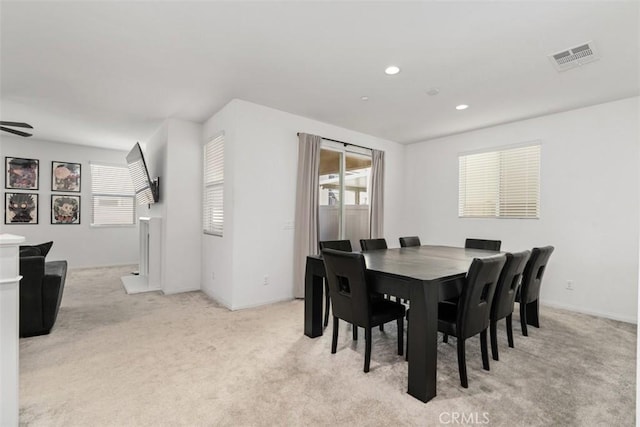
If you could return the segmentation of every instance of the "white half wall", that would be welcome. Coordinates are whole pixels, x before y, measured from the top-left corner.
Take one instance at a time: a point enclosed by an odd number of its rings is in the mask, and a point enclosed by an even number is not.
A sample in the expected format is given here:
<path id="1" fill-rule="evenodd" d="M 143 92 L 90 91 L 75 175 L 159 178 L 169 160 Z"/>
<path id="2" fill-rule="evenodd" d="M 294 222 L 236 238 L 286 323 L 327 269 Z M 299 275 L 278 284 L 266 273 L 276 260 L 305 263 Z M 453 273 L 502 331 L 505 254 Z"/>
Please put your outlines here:
<path id="1" fill-rule="evenodd" d="M 205 236 L 203 246 L 203 290 L 231 309 L 245 308 L 293 298 L 293 230 L 286 225 L 294 221 L 297 165 L 298 132 L 309 133 L 385 151 L 385 234 L 391 246 L 397 246 L 404 204 L 403 181 L 404 146 L 396 143 L 241 100 L 234 100 L 204 125 L 204 139 L 210 138 L 225 130 L 225 237 Z M 263 285 L 265 276 L 268 276 L 268 285 Z"/>
<path id="2" fill-rule="evenodd" d="M 501 239 L 503 251 L 517 251 L 548 244 L 555 246 L 541 290 L 541 303 L 630 322 L 636 322 L 638 301 L 639 169 L 639 134 L 638 129 L 639 97 L 627 99 L 410 145 L 406 151 L 406 204 L 407 220 L 401 232 L 420 235 L 422 242 L 462 246 L 466 237 Z M 458 218 L 458 154 L 468 151 L 496 147 L 536 140 L 542 142 L 541 165 L 541 215 L 539 220 Z M 568 279 L 573 281 L 574 291 L 565 289 Z"/>
<path id="3" fill-rule="evenodd" d="M 138 263 L 138 226 L 91 227 L 91 189 L 90 162 L 113 164 L 126 166 L 126 151 L 113 150 L 3 135 L 0 139 L 0 151 L 3 164 L 2 169 L 4 174 L 4 156 L 39 159 L 39 190 L 30 191 L 39 195 L 39 224 L 4 224 L 4 217 L 1 221 L 0 232 L 20 235 L 26 238 L 25 244 L 36 244 L 53 240 L 54 244 L 47 258 L 49 260 L 66 259 L 70 268 L 134 264 Z M 81 193 L 68 193 L 81 196 L 81 206 L 80 225 L 51 225 L 51 194 L 65 194 L 51 191 L 51 161 L 59 161 L 81 163 Z M 14 191 L 4 189 L 2 199 L 4 213 L 5 193 Z"/>
<path id="4" fill-rule="evenodd" d="M 147 215 L 162 218 L 161 276 L 161 288 L 165 294 L 169 294 L 201 289 L 201 201 L 202 193 L 201 184 L 202 154 L 201 145 L 202 125 L 178 119 L 167 119 L 144 146 L 144 152 L 151 178 L 160 177 L 160 200 L 147 209 L 143 208 Z"/>

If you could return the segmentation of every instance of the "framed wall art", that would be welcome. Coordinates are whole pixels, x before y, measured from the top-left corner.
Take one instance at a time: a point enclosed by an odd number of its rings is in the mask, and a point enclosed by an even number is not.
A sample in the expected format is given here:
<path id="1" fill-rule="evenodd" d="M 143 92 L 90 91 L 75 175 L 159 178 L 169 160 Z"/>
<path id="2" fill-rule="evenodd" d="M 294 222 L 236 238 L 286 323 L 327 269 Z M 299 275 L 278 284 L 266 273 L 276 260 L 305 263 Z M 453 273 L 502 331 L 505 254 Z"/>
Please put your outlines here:
<path id="1" fill-rule="evenodd" d="M 11 157 L 5 157 L 5 188 L 9 189 L 32 190 L 38 190 L 39 182 L 39 160 L 35 159 L 31 159 Z"/>
<path id="2" fill-rule="evenodd" d="M 7 192 L 5 195 L 5 224 L 38 224 L 38 194 L 34 193 L 11 193 Z"/>
<path id="3" fill-rule="evenodd" d="M 51 195 L 51 224 L 80 224 L 80 196 L 72 195 Z"/>
<path id="4" fill-rule="evenodd" d="M 51 191 L 72 192 L 81 192 L 81 163 L 76 163 L 53 161 L 52 166 Z"/>

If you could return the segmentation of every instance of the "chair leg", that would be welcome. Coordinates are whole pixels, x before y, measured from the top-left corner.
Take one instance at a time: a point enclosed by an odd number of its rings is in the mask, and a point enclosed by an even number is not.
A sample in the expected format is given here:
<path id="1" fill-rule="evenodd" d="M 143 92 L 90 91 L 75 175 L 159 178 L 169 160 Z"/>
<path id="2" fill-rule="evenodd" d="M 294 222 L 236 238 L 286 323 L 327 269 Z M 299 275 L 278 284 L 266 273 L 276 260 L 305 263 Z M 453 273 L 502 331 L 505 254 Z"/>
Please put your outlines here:
<path id="1" fill-rule="evenodd" d="M 443 341 L 444 343 L 448 343 L 448 334 L 444 333 L 443 336 Z"/>
<path id="2" fill-rule="evenodd" d="M 398 343 L 398 355 L 402 356 L 403 355 L 404 345 L 404 319 L 405 318 L 401 317 L 397 319 L 397 323 Z"/>
<path id="3" fill-rule="evenodd" d="M 539 307 L 538 300 L 533 301 L 533 302 L 526 304 L 525 308 L 527 315 L 527 320 L 528 324 L 533 326 L 539 329 Z"/>
<path id="4" fill-rule="evenodd" d="M 487 342 L 487 330 L 485 329 L 480 333 L 481 349 L 483 365 L 483 369 L 488 370 L 490 370 L 488 353 Z"/>
<path id="5" fill-rule="evenodd" d="M 365 346 L 365 350 L 364 373 L 368 373 L 370 368 L 371 350 L 372 342 L 372 328 L 370 327 L 366 327 L 365 330 L 365 339 L 366 341 Z"/>
<path id="6" fill-rule="evenodd" d="M 335 315 L 333 318 L 333 335 L 332 342 L 331 353 L 334 354 L 336 353 L 338 336 L 339 320 Z"/>
<path id="7" fill-rule="evenodd" d="M 490 320 L 490 324 L 491 344 L 491 348 L 492 356 L 494 360 L 498 361 L 499 359 L 497 340 L 497 321 L 495 320 Z"/>
<path id="8" fill-rule="evenodd" d="M 355 341 L 359 340 L 358 339 L 358 327 L 354 324 L 352 324 L 352 339 Z"/>
<path id="9" fill-rule="evenodd" d="M 325 308 L 324 323 L 324 327 L 328 326 L 329 317 L 330 305 L 330 299 L 328 286 L 325 280 Z"/>
<path id="10" fill-rule="evenodd" d="M 457 348 L 458 358 L 459 372 L 461 384 L 462 388 L 468 388 L 468 384 L 466 368 L 465 347 L 465 339 L 459 338 L 457 340 Z"/>
<path id="11" fill-rule="evenodd" d="M 523 336 L 528 336 L 527 325 L 527 316 L 526 305 L 522 302 L 520 302 L 520 313 L 521 327 Z"/>
<path id="12" fill-rule="evenodd" d="M 510 313 L 506 318 L 506 326 L 507 332 L 508 344 L 510 348 L 514 348 L 513 334 L 512 325 L 512 316 Z"/>

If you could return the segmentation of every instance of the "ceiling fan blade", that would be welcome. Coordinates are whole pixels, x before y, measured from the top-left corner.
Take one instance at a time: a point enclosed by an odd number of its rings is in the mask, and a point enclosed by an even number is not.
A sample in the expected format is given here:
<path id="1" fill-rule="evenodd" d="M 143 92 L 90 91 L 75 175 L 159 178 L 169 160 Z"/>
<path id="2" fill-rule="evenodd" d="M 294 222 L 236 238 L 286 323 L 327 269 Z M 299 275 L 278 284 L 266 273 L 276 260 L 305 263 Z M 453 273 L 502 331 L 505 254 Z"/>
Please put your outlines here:
<path id="1" fill-rule="evenodd" d="M 0 126 L 0 130 L 7 132 L 24 137 L 28 137 L 32 136 L 32 134 L 4 127 L 5 126 Z"/>
<path id="2" fill-rule="evenodd" d="M 28 128 L 32 129 L 34 128 L 30 125 L 26 123 L 18 122 L 14 122 L 0 121 L 0 125 L 5 126 L 20 127 L 24 128 Z"/>

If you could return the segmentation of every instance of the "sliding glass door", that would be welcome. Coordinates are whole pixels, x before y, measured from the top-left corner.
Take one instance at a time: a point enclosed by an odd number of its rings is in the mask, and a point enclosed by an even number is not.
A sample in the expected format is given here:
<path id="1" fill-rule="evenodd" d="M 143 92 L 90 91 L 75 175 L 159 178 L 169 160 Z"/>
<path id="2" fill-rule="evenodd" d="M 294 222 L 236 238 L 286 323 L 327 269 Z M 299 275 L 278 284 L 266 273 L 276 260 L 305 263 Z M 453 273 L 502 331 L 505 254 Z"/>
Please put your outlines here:
<path id="1" fill-rule="evenodd" d="M 354 250 L 360 250 L 359 239 L 370 237 L 369 216 L 369 180 L 371 169 L 371 156 L 365 149 L 360 152 L 348 150 L 339 144 L 333 144 L 323 141 L 320 159 L 319 186 L 319 241 L 349 239 Z"/>

